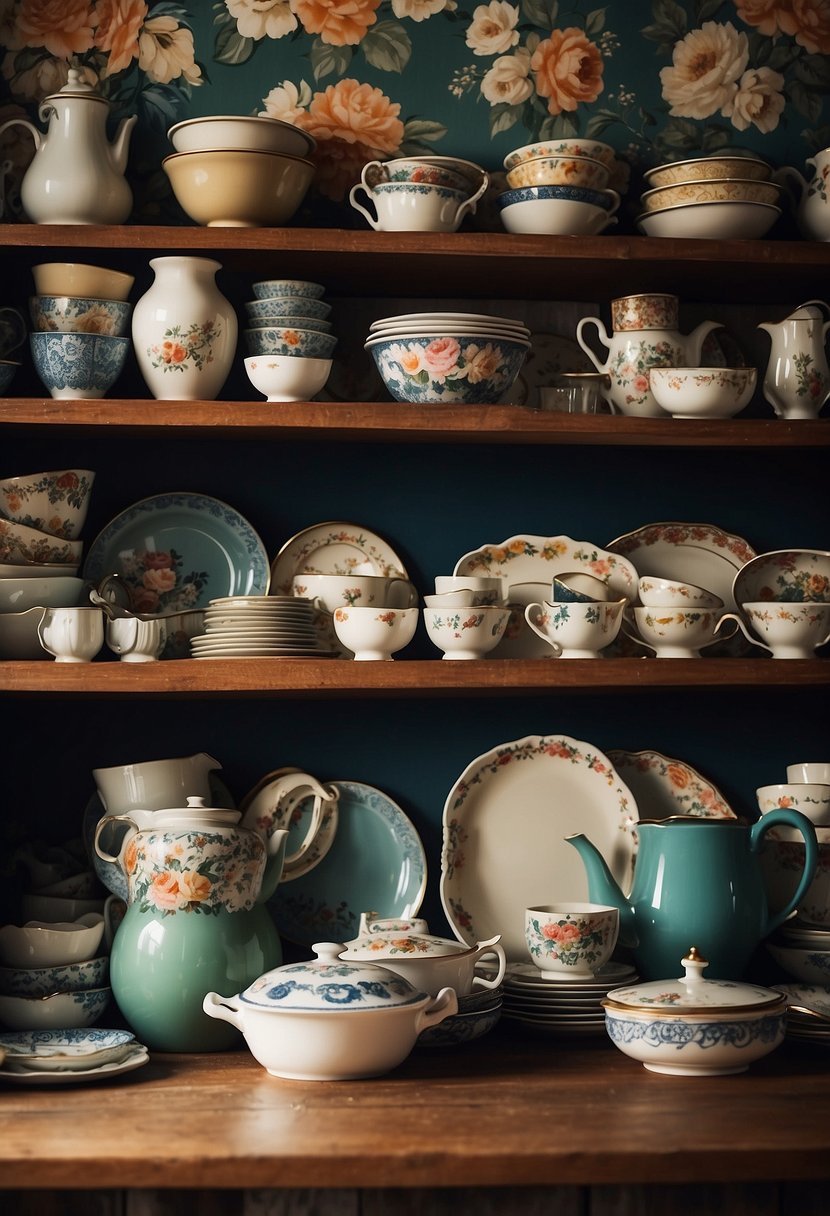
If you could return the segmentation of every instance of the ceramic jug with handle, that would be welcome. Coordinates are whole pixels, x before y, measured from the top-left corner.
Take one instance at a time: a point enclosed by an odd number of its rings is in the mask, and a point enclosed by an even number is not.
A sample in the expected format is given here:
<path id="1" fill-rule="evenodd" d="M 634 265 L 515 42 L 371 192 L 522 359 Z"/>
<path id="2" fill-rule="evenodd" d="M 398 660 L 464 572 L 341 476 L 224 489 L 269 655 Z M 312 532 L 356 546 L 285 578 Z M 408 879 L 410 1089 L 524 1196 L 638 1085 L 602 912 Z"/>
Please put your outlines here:
<path id="1" fill-rule="evenodd" d="M 830 240 L 830 192 L 828 188 L 830 181 L 830 147 L 805 160 L 806 166 L 813 171 L 812 176 L 807 177 L 793 166 L 782 166 L 772 174 L 772 181 L 785 186 L 793 199 L 796 221 L 804 237 L 810 240 L 823 241 Z"/>
<path id="2" fill-rule="evenodd" d="M 677 329 L 679 302 L 676 296 L 662 294 L 646 294 L 619 298 L 611 301 L 612 335 L 608 333 L 600 318 L 584 317 L 579 321 L 576 331 L 577 342 L 599 372 L 609 378 L 600 390 L 613 409 L 627 415 L 655 417 L 666 416 L 666 412 L 657 403 L 649 386 L 648 369 L 653 366 L 700 366 L 702 346 L 706 338 L 720 323 L 705 320 L 686 336 Z M 589 324 L 595 327 L 606 356 L 603 362 L 582 335 Z"/>
<path id="3" fill-rule="evenodd" d="M 636 828 L 639 842 L 632 888 L 629 897 L 624 896 L 597 848 L 581 833 L 566 838 L 579 854 L 586 870 L 590 900 L 620 908 L 620 944 L 630 947 L 642 978 L 657 979 L 672 974 L 686 948 L 681 943 L 693 940 L 711 961 L 711 970 L 716 979 L 740 979 L 756 946 L 795 910 L 810 885 L 819 857 L 814 825 L 803 813 L 784 807 L 769 812 L 751 826 L 744 821 L 678 816 L 659 821 L 641 821 Z M 773 914 L 768 906 L 758 849 L 770 828 L 781 825 L 796 829 L 805 841 L 804 866 L 796 891 L 786 905 Z"/>
<path id="4" fill-rule="evenodd" d="M 264 904 L 280 883 L 288 830 L 276 830 L 266 839 L 259 833 L 239 825 L 240 811 L 206 807 L 201 797 L 188 797 L 186 807 L 102 819 L 95 832 L 95 850 L 106 861 L 119 863 L 128 879 L 127 913 L 115 932 L 110 959 L 111 986 L 117 1006 L 140 1040 L 153 1050 L 180 1052 L 224 1050 L 239 1041 L 232 1029 L 205 1016 L 201 1003 L 208 990 L 233 995 L 266 971 L 282 963 L 280 938 Z M 103 850 L 100 839 L 111 818 L 130 821 L 131 828 L 117 858 Z"/>
<path id="5" fill-rule="evenodd" d="M 35 155 L 21 183 L 20 197 L 25 214 L 35 223 L 70 224 L 117 224 L 126 220 L 132 208 L 132 192 L 124 176 L 130 136 L 138 115 L 132 115 L 122 120 L 112 141 L 107 138 L 106 123 L 110 107 L 108 102 L 86 83 L 78 69 L 69 69 L 67 82 L 60 91 L 45 98 L 39 108 L 40 120 L 49 124 L 45 134 L 26 119 L 14 118 L 0 126 L 0 133 L 17 124 L 31 131 L 35 144 Z"/>
<path id="6" fill-rule="evenodd" d="M 763 382 L 763 393 L 778 417 L 789 419 L 815 419 L 830 396 L 830 374 L 826 354 L 826 342 L 830 324 L 830 305 L 820 300 L 811 300 L 802 305 L 782 321 L 761 323 L 757 327 L 770 335 L 771 347 Z"/>

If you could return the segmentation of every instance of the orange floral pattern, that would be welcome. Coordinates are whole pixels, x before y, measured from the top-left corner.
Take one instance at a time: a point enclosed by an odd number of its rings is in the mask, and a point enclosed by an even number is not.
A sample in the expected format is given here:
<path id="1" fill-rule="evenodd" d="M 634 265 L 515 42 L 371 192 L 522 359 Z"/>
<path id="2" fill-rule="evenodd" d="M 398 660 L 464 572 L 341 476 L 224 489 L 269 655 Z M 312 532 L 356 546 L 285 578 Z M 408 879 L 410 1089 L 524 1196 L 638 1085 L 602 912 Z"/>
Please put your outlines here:
<path id="1" fill-rule="evenodd" d="M 536 74 L 536 90 L 540 97 L 548 98 L 548 110 L 552 114 L 576 110 L 578 103 L 594 102 L 603 90 L 603 61 L 598 47 L 578 28 L 570 27 L 563 30 L 555 30 L 539 44 L 531 58 L 531 70 Z"/>
<path id="2" fill-rule="evenodd" d="M 88 52 L 94 46 L 95 28 L 98 20 L 94 5 L 86 0 L 21 0 L 8 49 L 11 50 L 42 47 L 57 58 L 65 59 Z"/>
<path id="3" fill-rule="evenodd" d="M 404 127 L 399 117 L 400 105 L 392 101 L 379 89 L 349 77 L 314 94 L 307 111 L 301 111 L 297 117 L 297 125 L 308 131 L 318 141 L 314 156 L 318 171 L 316 185 L 321 192 L 331 198 L 341 198 L 349 187 L 359 179 L 361 167 L 369 160 L 390 156 L 398 150 L 404 134 Z"/>
<path id="4" fill-rule="evenodd" d="M 309 33 L 318 34 L 324 43 L 334 46 L 356 46 L 364 37 L 368 28 L 376 22 L 376 12 L 381 0 L 295 0 L 293 7 L 304 29 Z"/>
<path id="5" fill-rule="evenodd" d="M 95 40 L 95 46 L 109 56 L 105 71 L 106 75 L 112 75 L 125 69 L 139 55 L 139 33 L 148 12 L 147 4 L 142 0 L 97 0 L 96 6 L 97 24 Z"/>

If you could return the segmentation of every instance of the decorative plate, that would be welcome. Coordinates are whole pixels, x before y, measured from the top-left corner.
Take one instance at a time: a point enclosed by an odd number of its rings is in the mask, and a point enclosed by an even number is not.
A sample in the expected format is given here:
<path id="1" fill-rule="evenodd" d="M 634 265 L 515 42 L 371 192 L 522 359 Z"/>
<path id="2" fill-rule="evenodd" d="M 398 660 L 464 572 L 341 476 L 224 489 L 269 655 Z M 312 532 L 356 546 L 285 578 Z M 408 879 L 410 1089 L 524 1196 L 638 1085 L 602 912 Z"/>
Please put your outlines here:
<path id="1" fill-rule="evenodd" d="M 466 554 L 457 561 L 453 573 L 457 575 L 497 576 L 502 578 L 506 597 L 514 606 L 505 634 L 492 653 L 493 658 L 553 658 L 552 647 L 532 631 L 524 619 L 524 605 L 537 597 L 550 599 L 552 578 L 559 573 L 582 570 L 600 579 L 620 597 L 636 600 L 638 571 L 627 558 L 602 549 L 589 541 L 578 541 L 564 535 L 548 537 L 518 534 L 498 544 L 487 544 Z"/>
<path id="2" fill-rule="evenodd" d="M 292 579 L 298 574 L 307 573 L 347 575 L 356 573 L 409 578 L 401 560 L 388 543 L 372 531 L 355 524 L 339 521 L 329 521 L 305 529 L 288 540 L 282 547 L 271 564 L 272 594 L 292 596 Z"/>
<path id="3" fill-rule="evenodd" d="M 0 1068 L 0 1080 L 19 1085 L 75 1084 L 110 1078 L 141 1067 L 149 1061 L 149 1052 L 145 1046 L 137 1042 L 128 1054 L 111 1062 L 84 1069 L 58 1068 L 54 1070 L 43 1069 L 27 1071 L 13 1071 L 7 1066 L 9 1057 L 14 1052 L 54 1052 L 77 1051 L 87 1047 L 91 1051 L 98 1051 L 119 1041 L 129 1032 L 92 1028 L 82 1029 L 7 1032 L 0 1035 L 0 1045 L 6 1052 L 6 1066 Z"/>
<path id="4" fill-rule="evenodd" d="M 622 890 L 630 889 L 636 846 L 635 827 L 638 817 L 634 796 L 619 776 L 608 757 L 592 745 L 561 735 L 532 736 L 500 745 L 471 762 L 451 790 L 444 804 L 440 891 L 444 911 L 456 936 L 471 945 L 500 933 L 508 962 L 524 962 L 528 956 L 523 927 L 526 907 L 557 901 L 586 901 L 587 881 L 581 862 L 565 837 L 583 831 L 601 852 Z"/>
<path id="5" fill-rule="evenodd" d="M 640 820 L 661 819 L 676 815 L 687 815 L 707 818 L 732 819 L 738 818 L 716 787 L 687 763 L 647 750 L 631 752 L 620 749 L 610 749 L 607 755 L 636 797 Z"/>
<path id="6" fill-rule="evenodd" d="M 217 499 L 190 493 L 169 493 L 146 498 L 126 509 L 106 526 L 91 545 L 82 576 L 96 584 L 107 575 L 117 573 L 130 590 L 132 611 L 146 615 L 158 615 L 205 606 L 218 595 L 267 594 L 269 587 L 268 555 L 260 538 L 248 522 L 231 507 Z"/>
<path id="7" fill-rule="evenodd" d="M 307 947 L 324 940 L 346 941 L 357 937 L 361 912 L 372 911 L 379 917 L 413 917 L 420 908 L 426 888 L 427 870 L 425 853 L 417 831 L 402 809 L 382 791 L 359 782 L 335 781 L 325 783 L 339 789 L 337 830 L 325 856 L 308 873 L 280 885 L 268 903 L 280 933 L 288 940 Z"/>

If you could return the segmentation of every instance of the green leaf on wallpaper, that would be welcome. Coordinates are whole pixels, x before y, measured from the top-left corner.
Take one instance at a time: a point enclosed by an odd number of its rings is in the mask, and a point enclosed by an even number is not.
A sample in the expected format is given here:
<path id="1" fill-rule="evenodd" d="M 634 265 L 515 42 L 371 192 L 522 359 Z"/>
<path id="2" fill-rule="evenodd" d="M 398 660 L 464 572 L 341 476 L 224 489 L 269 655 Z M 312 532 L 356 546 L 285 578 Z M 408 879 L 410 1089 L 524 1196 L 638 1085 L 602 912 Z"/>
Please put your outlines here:
<path id="1" fill-rule="evenodd" d="M 784 74 L 793 64 L 798 72 L 801 52 L 799 48 L 792 45 L 781 44 L 772 45 L 766 58 L 766 66 Z M 822 63 L 826 63 L 825 56 L 818 56 Z"/>
<path id="2" fill-rule="evenodd" d="M 406 121 L 404 125 L 404 138 L 401 145 L 401 151 L 405 154 L 412 154 L 425 147 L 429 150 L 429 145 L 439 141 L 447 135 L 447 126 L 432 120 L 415 118 Z"/>
<path id="3" fill-rule="evenodd" d="M 349 47 L 330 46 L 322 42 L 321 38 L 315 38 L 310 49 L 309 58 L 315 80 L 318 81 L 324 77 L 333 74 L 340 78 L 346 73 L 351 63 L 354 51 Z"/>
<path id="4" fill-rule="evenodd" d="M 686 35 L 688 26 L 685 10 L 673 0 L 653 0 L 652 10 L 654 20 L 653 24 L 642 28 L 640 32 L 644 38 L 655 41 L 669 47 Z"/>
<path id="5" fill-rule="evenodd" d="M 558 3 L 546 3 L 546 0 L 522 0 L 521 11 L 523 19 L 531 24 L 546 30 L 554 28 L 557 16 Z"/>
<path id="6" fill-rule="evenodd" d="M 238 66 L 248 61 L 254 53 L 256 44 L 253 39 L 241 37 L 235 25 L 229 26 L 224 26 L 219 29 L 216 36 L 213 57 L 214 61 L 230 66 Z"/>
<path id="7" fill-rule="evenodd" d="M 407 65 L 411 56 L 412 48 L 411 41 L 403 25 L 396 21 L 382 21 L 368 31 L 360 43 L 361 48 L 368 63 L 379 70 L 401 73 Z"/>
<path id="8" fill-rule="evenodd" d="M 605 109 L 600 109 L 592 112 L 591 116 L 586 125 L 585 133 L 587 137 L 596 138 L 610 127 L 620 121 L 619 116 L 613 111 Z"/>
<path id="9" fill-rule="evenodd" d="M 823 89 L 830 89 L 830 57 L 816 54 L 803 57 L 796 62 L 794 70 L 795 76 L 806 84 Z"/>
<path id="10" fill-rule="evenodd" d="M 666 146 L 676 149 L 690 149 L 698 147 L 702 133 L 694 123 L 678 118 L 668 120 L 659 141 Z"/>
<path id="11" fill-rule="evenodd" d="M 573 137 L 579 134 L 578 122 L 573 115 L 563 113 L 555 116 L 549 115 L 541 124 L 538 135 L 539 140 L 548 140 Z"/>
<path id="12" fill-rule="evenodd" d="M 522 112 L 522 106 L 499 103 L 491 107 L 489 115 L 489 127 L 491 138 L 513 127 L 520 119 Z"/>
<path id="13" fill-rule="evenodd" d="M 607 8 L 603 8 L 595 10 L 587 15 L 585 22 L 585 33 L 590 38 L 596 38 L 605 29 Z"/>
<path id="14" fill-rule="evenodd" d="M 801 114 L 810 120 L 811 124 L 816 124 L 820 119 L 822 111 L 822 103 L 819 94 L 812 89 L 807 87 L 800 81 L 794 79 L 789 86 L 789 99 L 793 107 Z"/>
<path id="15" fill-rule="evenodd" d="M 722 5 L 722 0 L 698 0 L 695 6 L 695 15 L 694 23 L 697 27 L 704 21 L 712 19 Z"/>

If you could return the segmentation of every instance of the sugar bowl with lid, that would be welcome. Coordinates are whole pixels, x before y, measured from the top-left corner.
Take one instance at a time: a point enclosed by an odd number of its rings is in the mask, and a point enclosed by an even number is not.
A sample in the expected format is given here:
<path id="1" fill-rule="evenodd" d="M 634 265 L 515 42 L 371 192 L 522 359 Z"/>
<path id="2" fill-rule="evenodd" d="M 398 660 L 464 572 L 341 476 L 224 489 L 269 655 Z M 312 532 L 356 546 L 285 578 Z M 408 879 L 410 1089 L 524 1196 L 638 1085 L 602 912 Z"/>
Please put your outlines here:
<path id="1" fill-rule="evenodd" d="M 343 943 L 321 943 L 314 946 L 315 960 L 289 964 L 266 972 L 236 996 L 226 997 L 212 990 L 204 997 L 203 1010 L 210 1018 L 222 1020 L 241 1031 L 252 1054 L 272 1076 L 304 1080 L 341 1080 L 378 1076 L 398 1066 L 410 1053 L 420 1033 L 458 1012 L 456 991 L 446 986 L 434 997 L 420 990 L 396 972 L 370 963 L 342 960 Z"/>
<path id="2" fill-rule="evenodd" d="M 383 928 L 383 922 L 367 923 L 364 916 L 361 922 L 361 933 L 341 951 L 340 958 L 352 962 L 373 962 L 397 973 L 431 995 L 435 995 L 446 986 L 453 988 L 459 997 L 468 996 L 474 988 L 497 989 L 504 978 L 506 959 L 499 934 L 474 946 L 428 933 L 424 924 L 423 931 L 413 931 L 405 925 L 402 929 L 390 922 L 391 927 Z M 475 969 L 478 960 L 490 956 L 497 960 L 496 975 L 477 975 Z"/>

